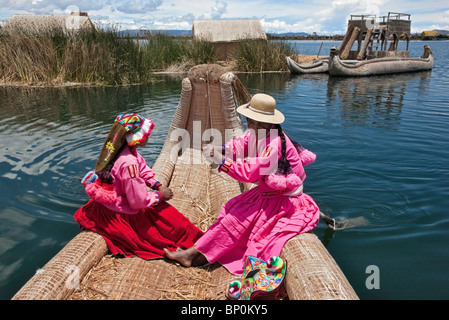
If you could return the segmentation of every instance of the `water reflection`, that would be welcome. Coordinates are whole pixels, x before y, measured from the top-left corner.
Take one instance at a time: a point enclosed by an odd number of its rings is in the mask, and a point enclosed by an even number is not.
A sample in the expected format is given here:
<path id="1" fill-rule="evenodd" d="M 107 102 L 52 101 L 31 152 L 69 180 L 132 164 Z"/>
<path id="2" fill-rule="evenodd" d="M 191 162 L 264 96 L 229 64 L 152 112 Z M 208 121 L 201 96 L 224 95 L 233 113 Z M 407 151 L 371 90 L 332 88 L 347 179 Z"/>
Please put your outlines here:
<path id="1" fill-rule="evenodd" d="M 418 83 L 412 85 L 414 89 L 425 92 L 431 75 L 431 71 L 427 72 L 415 73 L 373 77 L 351 78 L 329 77 L 327 90 L 328 106 L 329 113 L 339 112 L 342 120 L 349 123 L 371 126 L 384 129 L 396 130 L 400 122 L 402 109 L 404 103 L 407 87 L 411 82 Z"/>
<path id="2" fill-rule="evenodd" d="M 116 115 L 122 112 L 135 112 L 151 116 L 158 128 L 155 132 L 153 141 L 163 141 L 169 124 L 166 120 L 167 114 L 171 112 L 176 108 L 178 96 L 170 94 L 177 87 L 181 86 L 180 81 L 162 78 L 146 85 L 122 87 L 88 87 L 34 88 L 0 87 L 0 100 L 4 122 L 8 124 L 0 127 L 0 162 L 3 166 L 10 165 L 3 173 L 3 177 L 11 179 L 20 178 L 19 172 L 29 175 L 40 175 L 49 171 L 58 172 L 65 176 L 68 166 L 75 165 L 83 158 L 92 159 L 96 157 L 98 146 L 107 133 L 109 127 Z"/>
<path id="3" fill-rule="evenodd" d="M 56 123 L 60 124 L 77 122 L 82 124 L 87 119 L 96 126 L 104 124 L 108 126 L 115 115 L 128 110 L 142 110 L 148 103 L 158 92 L 162 93 L 173 88 L 173 82 L 168 77 L 165 81 L 157 80 L 146 85 L 114 87 L 64 87 L 56 88 L 34 87 L 27 88 L 13 87 L 0 87 L 0 100 L 4 117 L 13 119 L 22 124 L 33 124 L 42 128 L 44 124 Z"/>
<path id="4" fill-rule="evenodd" d="M 326 107 L 328 120 L 334 122 L 336 118 L 342 121 L 342 126 L 358 125 L 390 130 L 397 130 L 401 120 L 402 109 L 407 102 L 406 93 L 410 90 L 415 91 L 413 95 L 424 96 L 429 96 L 429 85 L 432 71 L 369 77 L 331 77 L 327 74 L 314 74 L 292 75 L 287 73 L 262 75 L 244 74 L 237 75 L 252 94 L 259 92 L 267 92 L 273 94 L 280 103 L 279 107 L 284 112 L 291 113 L 291 120 L 297 120 L 298 115 L 283 105 L 283 101 L 293 102 L 303 108 L 317 108 L 321 105 Z M 325 101 L 320 97 L 324 96 L 320 90 L 324 90 Z"/>
<path id="5" fill-rule="evenodd" d="M 406 90 L 414 90 L 417 95 L 424 96 L 429 95 L 429 81 L 431 77 L 432 71 L 409 73 L 371 77 L 331 77 L 327 74 L 315 74 L 291 75 L 287 78 L 279 75 L 272 75 L 271 81 L 276 84 L 274 88 L 268 83 L 263 83 L 265 88 L 290 95 L 295 95 L 301 98 L 298 103 L 311 106 L 316 102 L 324 103 L 322 99 L 315 99 L 322 94 L 317 91 L 325 86 L 327 100 L 325 101 L 329 119 L 339 119 L 348 125 L 360 125 L 392 130 L 396 130 L 400 122 L 402 109 L 406 101 Z"/>
<path id="6" fill-rule="evenodd" d="M 258 92 L 263 92 L 272 94 L 284 92 L 285 89 L 290 77 L 290 73 L 262 73 L 258 74 L 240 73 L 236 75 L 242 82 L 249 91 L 251 95 Z"/>

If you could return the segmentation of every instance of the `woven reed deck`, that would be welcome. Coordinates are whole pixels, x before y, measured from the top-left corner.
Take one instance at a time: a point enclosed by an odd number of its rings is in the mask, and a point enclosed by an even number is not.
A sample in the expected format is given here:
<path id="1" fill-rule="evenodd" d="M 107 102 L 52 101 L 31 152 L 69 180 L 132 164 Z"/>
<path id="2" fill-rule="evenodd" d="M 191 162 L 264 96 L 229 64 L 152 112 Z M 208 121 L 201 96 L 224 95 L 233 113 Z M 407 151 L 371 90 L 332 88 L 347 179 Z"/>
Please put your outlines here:
<path id="1" fill-rule="evenodd" d="M 67 299 L 71 300 L 94 299 L 123 300 L 157 299 L 224 300 L 227 286 L 235 277 L 219 264 L 209 265 L 202 268 L 185 268 L 163 259 L 145 261 L 139 258 L 116 258 L 110 255 L 102 237 L 92 232 L 83 231 L 72 240 L 16 293 L 12 300 L 32 299 L 43 300 Z M 202 230 L 206 230 L 215 220 L 222 206 L 230 199 L 251 186 L 239 183 L 205 162 L 200 151 L 201 142 L 198 146 L 191 142 L 200 120 L 201 133 L 210 128 L 218 129 L 225 138 L 225 129 L 234 129 L 234 136 L 243 133 L 243 128 L 235 111 L 236 106 L 248 100 L 247 92 L 235 75 L 216 65 L 202 65 L 193 68 L 183 81 L 180 101 L 162 150 L 153 167 L 159 181 L 171 188 L 175 196 L 170 202 Z M 286 284 L 289 300 L 342 299 L 358 299 L 357 295 L 336 263 L 318 238 L 312 233 L 298 235 L 286 243 L 281 256 L 288 261 Z M 177 138 L 177 128 L 186 129 L 190 136 L 191 146 L 178 151 L 180 144 Z"/>

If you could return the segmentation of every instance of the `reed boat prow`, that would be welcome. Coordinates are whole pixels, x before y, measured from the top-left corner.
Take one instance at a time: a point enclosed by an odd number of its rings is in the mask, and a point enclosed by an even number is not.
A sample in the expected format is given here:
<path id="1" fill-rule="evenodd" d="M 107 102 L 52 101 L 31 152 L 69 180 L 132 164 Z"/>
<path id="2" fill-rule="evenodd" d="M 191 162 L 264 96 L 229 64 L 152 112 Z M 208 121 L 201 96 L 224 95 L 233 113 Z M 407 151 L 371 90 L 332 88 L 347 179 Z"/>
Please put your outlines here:
<path id="1" fill-rule="evenodd" d="M 28 281 L 14 296 L 12 300 L 64 300 L 99 299 L 122 300 L 132 299 L 165 300 L 186 299 L 197 300 L 224 300 L 229 283 L 237 278 L 217 263 L 201 268 L 186 268 L 164 259 L 148 260 L 137 258 L 117 258 L 108 254 L 106 243 L 100 235 L 89 231 L 82 231 L 75 237 Z M 243 133 L 243 126 L 236 112 L 236 106 L 248 101 L 248 95 L 244 87 L 234 74 L 217 65 L 200 65 L 191 69 L 187 78 L 183 79 L 180 101 L 162 149 L 153 167 L 158 180 L 172 189 L 175 197 L 169 202 L 201 229 L 205 230 L 214 223 L 221 208 L 227 201 L 250 187 L 231 178 L 206 162 L 198 146 L 191 139 L 189 144 L 181 143 L 179 138 L 193 137 L 196 132 L 214 128 L 224 136 L 237 135 Z M 289 263 L 285 282 L 289 300 L 347 299 L 356 300 L 358 296 L 335 261 L 315 234 L 306 232 L 291 239 L 286 243 L 281 255 Z"/>
<path id="2" fill-rule="evenodd" d="M 319 59 L 315 59 L 312 63 L 304 63 L 304 64 L 296 62 L 295 60 L 290 57 L 286 57 L 286 60 L 288 68 L 292 74 L 298 74 L 321 73 L 327 73 L 329 69 L 328 58 L 328 57 L 323 58 Z"/>
<path id="3" fill-rule="evenodd" d="M 332 48 L 330 52 L 329 65 L 329 74 L 332 76 L 362 76 L 381 75 L 398 73 L 415 72 L 429 70 L 433 68 L 434 61 L 433 50 L 427 45 L 423 45 L 424 51 L 421 57 L 411 58 L 405 55 L 400 56 L 400 51 L 397 55 L 393 55 L 389 57 L 370 59 L 361 61 L 355 60 L 346 61 L 341 59 L 339 55 L 339 50 L 335 47 Z"/>

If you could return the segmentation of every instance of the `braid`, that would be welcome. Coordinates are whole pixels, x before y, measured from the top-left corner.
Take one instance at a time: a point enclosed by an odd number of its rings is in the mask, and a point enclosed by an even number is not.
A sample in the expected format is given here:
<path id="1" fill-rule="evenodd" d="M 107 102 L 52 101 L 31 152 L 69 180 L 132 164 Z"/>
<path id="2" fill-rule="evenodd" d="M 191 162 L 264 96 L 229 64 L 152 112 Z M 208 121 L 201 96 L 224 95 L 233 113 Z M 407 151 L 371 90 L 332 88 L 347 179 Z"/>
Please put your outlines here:
<path id="1" fill-rule="evenodd" d="M 98 176 L 103 183 L 112 184 L 113 182 L 113 178 L 111 174 L 109 173 L 111 172 L 116 160 L 117 160 L 118 156 L 124 148 L 125 147 L 127 143 L 123 143 L 122 145 L 111 162 L 100 172 L 99 171 Z"/>
<path id="2" fill-rule="evenodd" d="M 281 138 L 282 156 L 278 164 L 278 168 L 277 173 L 281 174 L 285 174 L 289 173 L 292 169 L 289 161 L 286 157 L 286 141 L 284 133 L 280 125 L 276 123 L 276 129 L 277 127 L 279 137 Z"/>
<path id="3" fill-rule="evenodd" d="M 275 125 L 278 130 L 278 135 L 280 136 L 282 145 L 282 157 L 278 164 L 278 168 L 277 173 L 280 174 L 288 174 L 292 172 L 292 170 L 291 165 L 289 161 L 286 157 L 286 140 L 285 135 L 280 125 L 278 124 Z M 296 149 L 299 155 L 304 149 L 298 142 L 297 142 L 289 138 L 293 145 Z"/>

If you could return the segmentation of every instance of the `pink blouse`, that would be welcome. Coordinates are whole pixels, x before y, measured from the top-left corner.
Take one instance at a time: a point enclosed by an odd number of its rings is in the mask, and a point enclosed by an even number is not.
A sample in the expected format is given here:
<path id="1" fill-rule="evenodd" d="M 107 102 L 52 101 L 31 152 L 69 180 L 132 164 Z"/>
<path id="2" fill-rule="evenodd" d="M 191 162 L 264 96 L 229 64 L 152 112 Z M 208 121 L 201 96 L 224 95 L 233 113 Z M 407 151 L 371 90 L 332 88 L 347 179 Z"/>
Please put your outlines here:
<path id="1" fill-rule="evenodd" d="M 116 195 L 113 201 L 101 202 L 100 198 L 94 199 L 113 211 L 128 214 L 134 214 L 138 213 L 140 209 L 153 206 L 157 206 L 160 202 L 162 198 L 161 192 L 155 191 L 148 191 L 148 187 L 156 190 L 161 184 L 154 178 L 155 174 L 146 163 L 142 156 L 139 154 L 135 148 L 131 149 L 127 145 L 122 151 L 115 162 L 110 174 L 113 178 L 113 188 Z"/>
<path id="2" fill-rule="evenodd" d="M 298 151 L 289 138 L 285 134 L 286 144 L 286 156 L 289 161 L 294 174 L 296 183 L 284 185 L 274 183 L 266 184 L 268 178 L 274 176 L 277 169 L 278 162 L 282 157 L 282 146 L 281 138 L 276 135 L 272 136 L 268 135 L 266 139 L 262 139 L 257 142 L 251 131 L 247 130 L 244 134 L 228 142 L 225 146 L 225 153 L 226 157 L 219 169 L 225 172 L 238 181 L 258 184 L 261 192 L 265 192 L 277 190 L 283 191 L 287 193 L 292 191 L 302 184 L 306 176 L 304 166 L 314 162 L 316 158 L 315 154 L 306 149 Z M 288 179 L 292 180 L 292 176 Z"/>

